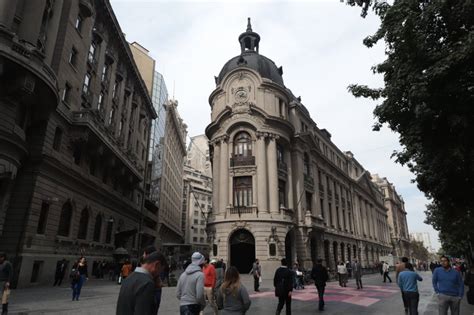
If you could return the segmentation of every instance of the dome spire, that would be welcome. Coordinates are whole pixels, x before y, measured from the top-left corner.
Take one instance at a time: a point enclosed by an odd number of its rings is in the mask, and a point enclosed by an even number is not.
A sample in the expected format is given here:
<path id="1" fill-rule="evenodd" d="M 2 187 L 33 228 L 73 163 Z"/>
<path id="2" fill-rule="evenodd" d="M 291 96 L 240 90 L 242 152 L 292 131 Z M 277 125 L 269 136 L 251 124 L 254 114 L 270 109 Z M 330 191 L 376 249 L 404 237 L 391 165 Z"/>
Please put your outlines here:
<path id="1" fill-rule="evenodd" d="M 248 18 L 248 22 L 246 32 L 245 32 L 240 35 L 238 40 L 239 40 L 241 48 L 241 53 L 254 52 L 258 53 L 259 51 L 259 47 L 260 35 L 252 31 L 251 20 L 249 16 Z"/>

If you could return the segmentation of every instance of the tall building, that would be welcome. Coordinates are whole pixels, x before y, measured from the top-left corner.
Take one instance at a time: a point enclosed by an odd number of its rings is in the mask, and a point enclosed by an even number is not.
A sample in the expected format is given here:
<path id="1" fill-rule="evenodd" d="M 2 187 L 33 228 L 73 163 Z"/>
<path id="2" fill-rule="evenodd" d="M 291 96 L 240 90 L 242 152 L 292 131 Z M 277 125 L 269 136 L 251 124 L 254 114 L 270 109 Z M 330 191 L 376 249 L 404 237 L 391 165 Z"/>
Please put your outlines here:
<path id="1" fill-rule="evenodd" d="M 182 230 L 185 237 L 185 244 L 191 245 L 191 251 L 198 251 L 209 252 L 209 246 L 206 228 L 209 215 L 212 211 L 212 178 L 210 157 L 209 153 L 208 138 L 204 135 L 199 135 L 190 138 L 190 143 L 187 150 L 187 157 L 184 172 Z"/>
<path id="2" fill-rule="evenodd" d="M 386 209 L 383 202 L 383 194 L 371 180 L 370 173 L 358 163 L 350 152 L 342 152 L 331 140 L 331 135 L 327 130 L 318 128 L 300 98 L 295 96 L 284 84 L 282 76 L 284 70 L 259 52 L 260 36 L 251 30 L 250 19 L 246 31 L 239 36 L 241 53 L 227 62 L 215 79 L 216 87 L 209 97 L 211 109 L 211 122 L 205 130 L 210 141 L 213 181 L 213 206 L 208 225 L 209 239 L 212 246 L 212 255 L 229 261 L 242 272 L 249 272 L 256 257 L 260 260 L 263 270 L 275 270 L 281 257 L 285 257 L 290 261 L 298 261 L 308 269 L 317 258 L 322 258 L 333 271 L 337 262 L 359 258 L 365 267 L 374 264 L 382 256 L 391 252 L 390 236 Z"/>
<path id="3" fill-rule="evenodd" d="M 179 248 L 184 242 L 184 236 L 182 233 L 182 216 L 184 164 L 186 153 L 186 148 L 187 126 L 180 117 L 177 110 L 178 102 L 174 100 L 170 100 L 165 105 L 166 114 L 165 127 L 165 133 L 163 138 L 162 147 L 163 152 L 159 196 L 159 226 L 158 230 L 163 250 L 170 255 L 178 254 Z"/>
<path id="4" fill-rule="evenodd" d="M 158 116 L 152 123 L 150 138 L 150 142 L 147 173 L 146 180 L 147 184 L 145 204 L 141 229 L 141 246 L 153 245 L 160 246 L 161 242 L 158 233 L 158 215 L 160 199 L 160 187 L 163 164 L 163 144 L 165 133 L 166 112 L 165 108 L 165 104 L 168 99 L 168 95 L 166 85 L 163 76 L 155 70 L 156 63 L 154 59 L 149 55 L 149 51 L 137 42 L 132 42 L 130 47 L 138 68 L 146 85 L 156 111 Z"/>
<path id="5" fill-rule="evenodd" d="M 57 260 L 65 258 L 71 263 L 83 255 L 88 258 L 91 271 L 97 261 L 119 259 L 127 255 L 138 256 L 137 234 L 144 193 L 143 186 L 151 122 L 156 116 L 145 84 L 141 78 L 109 1 L 89 0 L 54 1 L 18 1 L 0 1 L 0 223 L 0 242 L 2 251 L 6 251 L 14 264 L 15 282 L 18 286 L 50 282 L 54 275 Z"/>
<path id="6" fill-rule="evenodd" d="M 372 177 L 372 181 L 380 188 L 384 195 L 384 201 L 388 216 L 388 221 L 390 228 L 391 241 L 393 249 L 392 254 L 395 256 L 401 256 L 410 257 L 410 240 L 406 216 L 405 205 L 402 196 L 398 194 L 393 184 L 388 181 L 386 177 L 381 178 L 379 175 L 375 174 Z"/>
<path id="7" fill-rule="evenodd" d="M 431 241 L 431 237 L 429 233 L 427 232 L 413 232 L 415 233 L 410 233 L 410 238 L 419 242 L 422 242 L 425 248 L 431 253 L 435 253 L 436 251 L 432 245 Z"/>

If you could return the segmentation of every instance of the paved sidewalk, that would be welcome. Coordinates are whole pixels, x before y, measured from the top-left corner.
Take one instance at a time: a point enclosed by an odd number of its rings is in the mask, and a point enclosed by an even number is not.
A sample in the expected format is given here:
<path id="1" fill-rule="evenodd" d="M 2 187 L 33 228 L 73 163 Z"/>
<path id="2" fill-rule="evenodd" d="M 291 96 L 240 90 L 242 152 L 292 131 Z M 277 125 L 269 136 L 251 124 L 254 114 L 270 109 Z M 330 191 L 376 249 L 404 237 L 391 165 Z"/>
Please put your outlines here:
<path id="1" fill-rule="evenodd" d="M 53 287 L 40 287 L 17 290 L 12 291 L 10 313 L 12 315 L 37 315 L 41 314 L 94 315 L 111 315 L 115 314 L 116 301 L 120 287 L 116 284 L 106 280 L 90 280 L 83 288 L 80 301 L 71 302 L 71 289 L 65 285 L 61 288 Z M 383 283 L 380 275 L 363 276 L 364 290 L 356 290 L 354 280 L 349 280 L 348 288 L 341 288 L 334 281 L 328 284 L 326 299 L 326 309 L 323 314 L 378 314 L 404 314 L 399 290 L 395 283 Z M 268 279 L 263 281 L 260 293 L 253 293 L 253 279 L 247 275 L 242 275 L 242 280 L 251 295 L 252 304 L 248 314 L 269 315 L 274 315 L 277 302 L 273 292 L 272 281 Z M 310 285 L 303 290 L 294 291 L 292 307 L 293 314 L 318 314 L 317 307 L 318 298 L 314 286 Z M 420 315 L 438 315 L 436 299 L 432 292 L 430 272 L 421 272 L 420 275 L 425 279 L 420 284 L 420 300 L 419 311 Z M 170 315 L 178 314 L 179 302 L 175 296 L 175 287 L 164 288 L 160 314 Z M 460 311 L 462 315 L 474 315 L 474 306 L 468 305 L 464 297 Z M 212 314 L 210 308 L 206 308 L 205 315 Z"/>

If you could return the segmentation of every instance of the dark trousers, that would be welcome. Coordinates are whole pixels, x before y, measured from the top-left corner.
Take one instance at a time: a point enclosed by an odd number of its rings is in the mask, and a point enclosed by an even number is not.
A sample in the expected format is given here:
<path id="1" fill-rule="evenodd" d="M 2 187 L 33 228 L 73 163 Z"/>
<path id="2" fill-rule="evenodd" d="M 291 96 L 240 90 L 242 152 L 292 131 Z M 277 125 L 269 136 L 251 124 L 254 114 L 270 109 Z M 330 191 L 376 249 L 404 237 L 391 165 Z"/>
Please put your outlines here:
<path id="1" fill-rule="evenodd" d="M 60 286 L 62 282 L 63 278 L 63 276 L 59 275 L 61 276 L 55 276 L 55 280 L 53 286 L 57 286 L 56 285 Z"/>
<path id="2" fill-rule="evenodd" d="M 402 299 L 405 311 L 406 310 L 408 310 L 409 306 L 407 296 L 406 298 L 405 292 L 401 291 Z"/>
<path id="3" fill-rule="evenodd" d="M 319 304 L 319 310 L 323 310 L 325 305 L 324 300 L 325 284 L 316 284 L 317 292 L 318 290 Z"/>
<path id="4" fill-rule="evenodd" d="M 201 310 L 201 306 L 198 304 L 194 304 L 190 305 L 184 305 L 180 306 L 180 315 L 199 315 Z"/>
<path id="5" fill-rule="evenodd" d="M 286 315 L 291 315 L 291 299 L 292 301 L 291 294 L 289 297 L 288 293 L 287 293 L 282 296 L 278 297 L 279 299 L 276 314 L 280 314 L 282 310 L 284 305 L 286 304 Z"/>
<path id="6" fill-rule="evenodd" d="M 383 281 L 385 284 L 386 280 L 387 278 L 391 284 L 392 281 L 389 275 L 389 272 L 384 272 L 383 275 Z"/>
<path id="7" fill-rule="evenodd" d="M 259 285 L 260 285 L 259 281 L 259 277 L 254 275 L 254 290 L 257 291 L 259 290 Z"/>
<path id="8" fill-rule="evenodd" d="M 162 291 L 162 289 L 160 288 L 155 288 L 155 294 L 156 310 L 156 314 L 158 314 L 159 309 L 161 301 Z"/>
<path id="9" fill-rule="evenodd" d="M 355 276 L 356 283 L 357 287 L 358 288 L 362 289 L 363 286 L 362 285 L 361 276 Z"/>
<path id="10" fill-rule="evenodd" d="M 406 299 L 408 305 L 409 313 L 411 315 L 418 315 L 419 294 L 418 292 L 410 292 L 406 291 L 408 292 L 402 292 L 402 297 L 403 295 L 405 300 Z"/>

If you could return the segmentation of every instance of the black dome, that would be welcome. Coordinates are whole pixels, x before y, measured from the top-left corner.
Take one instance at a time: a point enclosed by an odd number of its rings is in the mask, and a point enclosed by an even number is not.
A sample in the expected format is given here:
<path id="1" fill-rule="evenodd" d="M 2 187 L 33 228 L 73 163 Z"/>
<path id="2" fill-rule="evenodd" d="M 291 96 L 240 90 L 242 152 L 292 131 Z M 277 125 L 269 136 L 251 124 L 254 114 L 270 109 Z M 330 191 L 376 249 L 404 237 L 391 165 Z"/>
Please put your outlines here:
<path id="1" fill-rule="evenodd" d="M 277 67 L 274 62 L 270 59 L 256 52 L 252 51 L 247 51 L 231 59 L 225 64 L 220 72 L 218 77 L 216 81 L 217 84 L 220 84 L 226 74 L 235 69 L 241 67 L 246 67 L 254 70 L 258 72 L 263 78 L 267 78 L 280 85 L 284 86 L 282 75 L 282 69 Z"/>

